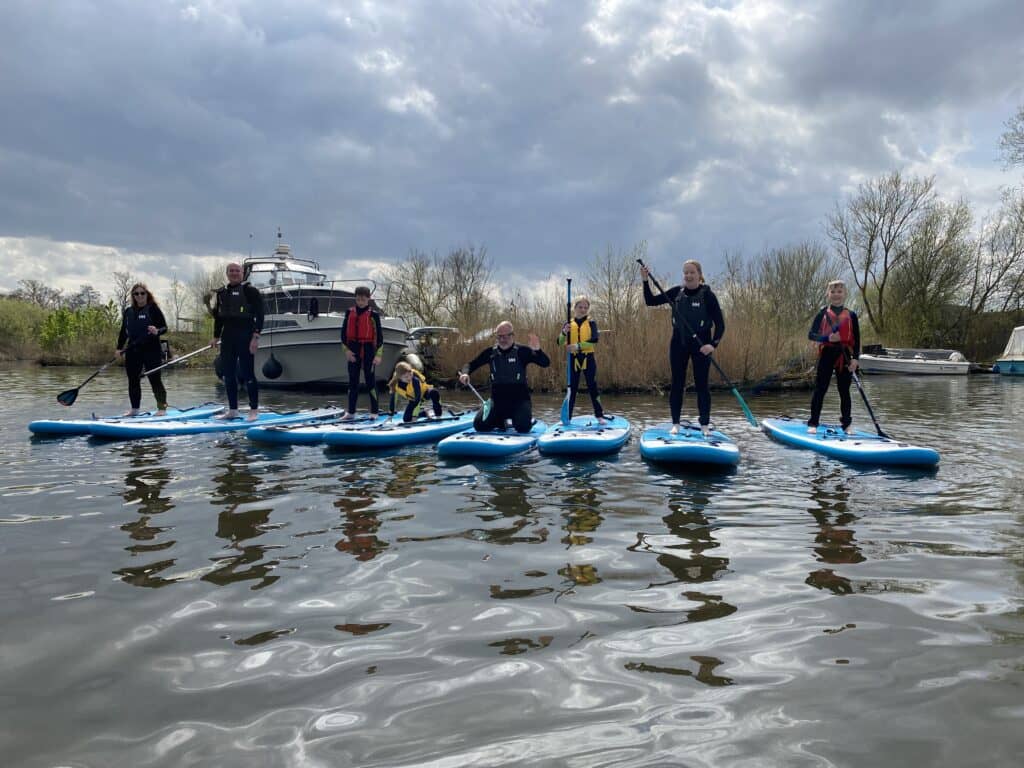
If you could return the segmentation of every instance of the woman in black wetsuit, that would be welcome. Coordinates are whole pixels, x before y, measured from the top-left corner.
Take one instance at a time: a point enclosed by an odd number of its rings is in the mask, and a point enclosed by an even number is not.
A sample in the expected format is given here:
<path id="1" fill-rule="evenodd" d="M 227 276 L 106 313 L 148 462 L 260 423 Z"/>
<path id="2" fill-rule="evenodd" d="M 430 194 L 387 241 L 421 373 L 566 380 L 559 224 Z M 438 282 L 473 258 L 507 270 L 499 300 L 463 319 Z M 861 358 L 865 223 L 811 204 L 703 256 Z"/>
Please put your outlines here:
<path id="1" fill-rule="evenodd" d="M 166 322 L 155 298 L 145 284 L 137 283 L 131 287 L 130 305 L 124 309 L 117 344 L 117 355 L 124 357 L 128 383 L 130 409 L 124 416 L 135 416 L 139 414 L 141 403 L 141 375 L 144 370 L 159 367 L 162 362 L 162 351 L 159 337 L 167 331 Z M 158 371 L 148 377 L 157 405 L 156 415 L 164 415 L 167 407 L 167 394 Z"/>
<path id="2" fill-rule="evenodd" d="M 673 331 L 669 351 L 672 380 L 670 395 L 671 433 L 678 434 L 688 364 L 692 359 L 700 425 L 704 435 L 710 434 L 710 395 L 709 382 L 710 356 L 721 341 L 725 330 L 725 322 L 718 299 L 705 283 L 701 265 L 692 259 L 683 264 L 683 284 L 669 289 L 655 297 L 649 286 L 649 271 L 645 266 L 641 266 L 645 304 L 649 306 L 669 304 L 672 310 Z"/>

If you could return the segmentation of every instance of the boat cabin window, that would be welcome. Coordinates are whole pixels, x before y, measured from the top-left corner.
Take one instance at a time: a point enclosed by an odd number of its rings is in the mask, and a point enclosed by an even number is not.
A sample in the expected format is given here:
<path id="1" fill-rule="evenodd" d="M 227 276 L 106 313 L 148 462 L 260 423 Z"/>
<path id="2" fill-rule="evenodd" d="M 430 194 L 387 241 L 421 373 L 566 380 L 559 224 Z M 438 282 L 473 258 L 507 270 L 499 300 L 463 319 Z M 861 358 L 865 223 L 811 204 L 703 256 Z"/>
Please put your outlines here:
<path id="1" fill-rule="evenodd" d="M 319 285 L 326 279 L 324 275 L 317 273 L 292 270 L 281 266 L 270 264 L 252 264 L 247 277 L 248 281 L 255 287 L 260 288 L 283 287 L 298 285 Z"/>

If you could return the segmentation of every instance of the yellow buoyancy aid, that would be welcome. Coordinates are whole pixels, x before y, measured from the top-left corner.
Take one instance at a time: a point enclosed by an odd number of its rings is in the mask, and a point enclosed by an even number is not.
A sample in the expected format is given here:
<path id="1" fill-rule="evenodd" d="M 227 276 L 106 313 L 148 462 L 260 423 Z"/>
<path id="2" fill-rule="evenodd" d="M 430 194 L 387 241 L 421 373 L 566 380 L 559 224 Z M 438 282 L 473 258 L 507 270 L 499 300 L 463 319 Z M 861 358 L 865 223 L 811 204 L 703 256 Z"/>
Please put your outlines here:
<path id="1" fill-rule="evenodd" d="M 413 386 L 413 378 L 407 383 L 395 380 L 395 392 L 402 395 L 409 400 L 415 399 L 415 392 Z M 432 385 L 428 384 L 424 375 L 417 370 L 413 370 L 411 375 L 419 380 L 421 397 L 434 388 Z"/>
<path id="2" fill-rule="evenodd" d="M 579 344 L 579 350 L 574 356 L 574 367 L 578 370 L 585 368 L 588 354 L 593 354 L 596 338 L 592 341 L 592 335 L 593 325 L 588 315 L 580 319 L 574 318 L 569 322 L 569 332 L 567 340 L 563 334 L 558 343 Z"/>

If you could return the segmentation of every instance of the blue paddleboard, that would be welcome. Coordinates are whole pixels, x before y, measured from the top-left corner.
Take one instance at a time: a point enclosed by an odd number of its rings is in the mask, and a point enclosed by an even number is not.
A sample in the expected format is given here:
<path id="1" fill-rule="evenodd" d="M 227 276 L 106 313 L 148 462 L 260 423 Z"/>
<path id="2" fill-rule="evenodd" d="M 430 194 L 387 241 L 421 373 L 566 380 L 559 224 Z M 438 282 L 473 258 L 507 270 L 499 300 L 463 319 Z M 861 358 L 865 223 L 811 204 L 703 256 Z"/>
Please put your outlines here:
<path id="1" fill-rule="evenodd" d="M 200 405 L 182 409 L 168 408 L 165 416 L 156 416 L 154 411 L 143 412 L 133 417 L 119 416 L 110 416 L 75 419 L 50 419 L 34 420 L 28 424 L 28 429 L 35 434 L 46 435 L 83 435 L 90 434 L 94 425 L 105 422 L 139 424 L 187 419 L 202 418 L 221 412 L 225 406 L 215 403 L 205 403 Z"/>
<path id="2" fill-rule="evenodd" d="M 541 453 L 551 455 L 592 455 L 612 453 L 621 449 L 630 437 L 630 422 L 621 416 L 605 416 L 606 423 L 602 425 L 595 416 L 578 416 L 571 419 L 567 426 L 559 422 L 550 426 L 538 440 L 538 449 Z"/>
<path id="3" fill-rule="evenodd" d="M 512 455 L 530 449 L 544 432 L 548 426 L 542 421 L 535 421 L 529 433 L 519 433 L 513 430 L 488 432 L 478 432 L 474 429 L 449 436 L 438 443 L 438 455 L 442 457 L 495 458 Z"/>
<path id="4" fill-rule="evenodd" d="M 856 429 L 849 435 L 838 426 L 821 424 L 813 434 L 809 433 L 806 423 L 787 418 L 770 418 L 762 420 L 762 428 L 770 436 L 779 441 L 795 447 L 809 449 L 837 459 L 853 463 L 887 466 L 904 466 L 931 467 L 937 465 L 940 457 L 938 452 L 930 448 L 917 446 L 882 437 L 876 434 Z"/>
<path id="5" fill-rule="evenodd" d="M 390 415 L 360 415 L 349 421 L 340 422 L 343 413 L 339 412 L 336 418 L 326 418 L 312 424 L 302 423 L 250 427 L 246 432 L 246 437 L 254 441 L 273 444 L 300 445 L 311 445 L 323 443 L 326 434 L 332 429 L 342 426 L 351 430 L 366 429 L 391 421 Z"/>
<path id="6" fill-rule="evenodd" d="M 327 446 L 360 449 L 374 449 L 391 448 L 418 443 L 433 442 L 472 428 L 475 412 L 470 412 L 434 419 L 420 418 L 408 423 L 403 422 L 400 415 L 391 420 L 363 429 L 350 428 L 347 424 L 338 424 L 325 431 L 323 441 Z"/>
<path id="7" fill-rule="evenodd" d="M 260 412 L 257 419 L 250 421 L 244 412 L 234 419 L 221 420 L 211 416 L 210 418 L 154 423 L 136 424 L 117 422 L 100 422 L 91 430 L 92 436 L 110 439 L 134 439 L 152 437 L 164 437 L 245 430 L 255 426 L 265 426 L 317 421 L 336 418 L 342 409 L 327 408 L 283 413 L 268 411 Z"/>
<path id="8" fill-rule="evenodd" d="M 740 455 L 738 447 L 730 438 L 718 430 L 714 430 L 705 438 L 697 424 L 682 423 L 676 436 L 670 433 L 671 424 L 666 424 L 643 431 L 640 441 L 640 454 L 649 461 L 682 465 L 733 466 L 739 462 Z"/>

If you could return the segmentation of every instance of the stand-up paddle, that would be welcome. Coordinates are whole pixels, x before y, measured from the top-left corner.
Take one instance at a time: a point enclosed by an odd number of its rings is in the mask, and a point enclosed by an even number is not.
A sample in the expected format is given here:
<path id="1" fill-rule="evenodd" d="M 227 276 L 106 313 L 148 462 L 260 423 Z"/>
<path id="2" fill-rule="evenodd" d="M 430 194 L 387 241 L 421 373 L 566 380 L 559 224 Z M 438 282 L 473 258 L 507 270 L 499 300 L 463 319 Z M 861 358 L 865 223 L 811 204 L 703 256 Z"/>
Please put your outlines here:
<path id="1" fill-rule="evenodd" d="M 719 365 L 711 353 L 708 357 L 741 406 L 749 423 L 755 427 L 759 426 L 757 421 L 743 398 L 736 387 L 731 381 Z M 644 263 L 639 257 L 636 261 L 644 268 L 648 270 L 649 278 L 663 296 L 665 292 L 661 285 Z M 699 338 L 683 317 L 680 316 L 688 333 L 699 342 Z"/>
<path id="2" fill-rule="evenodd" d="M 482 419 L 486 419 L 490 412 L 492 405 L 492 401 L 489 399 L 485 401 L 479 393 L 474 387 L 471 382 L 467 382 L 467 386 L 473 393 L 481 403 L 481 409 Z"/>
<path id="3" fill-rule="evenodd" d="M 151 375 L 152 374 L 163 369 L 181 362 L 187 359 L 197 355 L 210 349 L 210 345 L 207 344 L 202 347 L 187 354 L 173 359 L 159 366 L 147 371 L 143 371 L 140 375 L 140 378 Z"/>
<path id="4" fill-rule="evenodd" d="M 566 336 L 567 360 L 567 369 L 566 392 L 561 408 L 560 417 L 562 425 L 568 425 L 570 421 L 571 384 L 572 372 L 572 363 L 573 355 L 570 342 L 571 338 L 571 327 L 569 332 Z M 571 323 L 572 317 L 571 284 L 573 278 L 567 278 L 567 297 L 566 310 L 567 324 Z"/>
<path id="5" fill-rule="evenodd" d="M 866 408 L 874 424 L 877 434 L 881 437 L 888 439 L 894 439 L 883 431 L 879 424 L 863 388 L 859 377 L 856 372 L 851 370 L 851 376 L 860 394 Z M 847 350 L 844 348 L 842 353 L 848 367 L 850 360 Z"/>
<path id="6" fill-rule="evenodd" d="M 134 342 L 129 344 L 117 355 L 98 369 L 77 387 L 63 391 L 55 397 L 62 406 L 69 406 L 73 405 L 77 398 L 80 390 L 88 383 L 106 370 L 110 366 L 117 362 L 122 357 L 122 353 L 135 346 Z"/>

